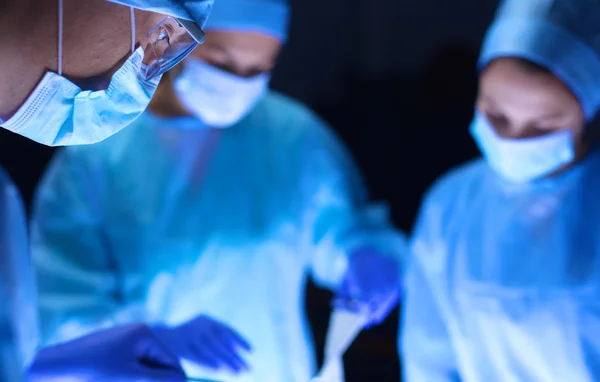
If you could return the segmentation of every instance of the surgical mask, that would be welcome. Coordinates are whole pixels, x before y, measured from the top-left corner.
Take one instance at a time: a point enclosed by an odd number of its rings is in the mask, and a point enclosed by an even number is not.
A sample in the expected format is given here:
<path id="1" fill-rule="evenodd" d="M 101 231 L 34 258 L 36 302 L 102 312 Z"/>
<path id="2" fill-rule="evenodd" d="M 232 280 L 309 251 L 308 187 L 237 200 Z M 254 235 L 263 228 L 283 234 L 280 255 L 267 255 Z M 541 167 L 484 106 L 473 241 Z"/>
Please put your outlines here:
<path id="1" fill-rule="evenodd" d="M 235 124 L 248 114 L 267 90 L 270 79 L 270 75 L 267 72 L 251 78 L 243 78 L 210 65 L 200 60 L 191 57 L 186 60 L 182 73 L 176 78 L 174 86 L 179 99 L 186 109 L 208 126 L 216 128 L 226 128 Z"/>
<path id="2" fill-rule="evenodd" d="M 511 139 L 502 138 L 498 135 L 485 116 L 477 112 L 470 128 L 471 133 L 491 168 L 508 181 L 515 183 L 526 183 L 554 172 L 575 159 L 573 135 L 571 130 L 560 131 L 533 138 Z"/>
<path id="3" fill-rule="evenodd" d="M 145 110 L 158 86 L 162 74 L 180 61 L 196 47 L 203 38 L 203 31 L 196 31 L 196 36 L 173 18 L 166 18 L 150 31 L 148 49 L 154 54 L 153 59 L 148 65 L 143 64 L 145 52 L 143 48 L 135 49 L 135 13 L 131 7 L 132 54 L 113 76 L 106 90 L 94 91 L 84 90 L 62 76 L 63 16 L 63 1 L 59 0 L 58 73 L 48 72 L 18 111 L 7 121 L 0 120 L 2 127 L 48 146 L 59 146 L 97 143 L 116 133 L 134 121 Z"/>

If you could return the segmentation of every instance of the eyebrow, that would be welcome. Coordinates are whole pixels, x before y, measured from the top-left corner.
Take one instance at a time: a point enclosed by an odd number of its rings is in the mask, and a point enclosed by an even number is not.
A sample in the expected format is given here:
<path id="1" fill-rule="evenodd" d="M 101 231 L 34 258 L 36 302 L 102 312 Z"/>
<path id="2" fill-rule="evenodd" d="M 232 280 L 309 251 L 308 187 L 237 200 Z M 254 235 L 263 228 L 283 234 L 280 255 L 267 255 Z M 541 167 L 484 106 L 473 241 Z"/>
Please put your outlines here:
<path id="1" fill-rule="evenodd" d="M 558 118 L 564 116 L 565 112 L 564 109 L 563 111 L 559 111 L 550 113 L 546 115 L 541 116 L 535 119 L 538 120 L 553 119 Z M 492 108 L 494 109 L 498 109 L 497 104 L 492 98 L 484 94 L 481 94 L 481 98 L 485 101 L 483 102 L 489 103 Z"/>
<path id="2" fill-rule="evenodd" d="M 212 49 L 218 50 L 220 52 L 226 57 L 226 64 L 230 66 L 234 66 L 235 62 L 229 52 L 225 49 L 219 45 L 214 44 L 216 45 L 206 45 Z M 275 67 L 274 66 L 276 65 L 279 54 L 274 55 L 270 60 L 269 66 Z M 260 67 L 255 67 L 257 68 L 252 68 L 252 70 L 257 71 L 262 71 L 265 69 Z"/>
<path id="3" fill-rule="evenodd" d="M 229 52 L 218 44 L 208 44 L 208 47 L 210 47 L 210 49 L 214 49 L 217 50 L 225 56 L 228 64 L 232 64 L 234 61 Z"/>

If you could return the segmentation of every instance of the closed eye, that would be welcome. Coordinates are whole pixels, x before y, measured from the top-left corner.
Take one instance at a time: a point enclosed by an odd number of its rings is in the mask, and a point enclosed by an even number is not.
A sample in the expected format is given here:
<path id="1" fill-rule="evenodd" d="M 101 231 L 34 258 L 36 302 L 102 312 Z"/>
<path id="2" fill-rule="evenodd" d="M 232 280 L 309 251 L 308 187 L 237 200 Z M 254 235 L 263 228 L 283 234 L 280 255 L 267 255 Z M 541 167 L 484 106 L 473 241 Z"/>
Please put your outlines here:
<path id="1" fill-rule="evenodd" d="M 504 115 L 486 112 L 486 116 L 491 125 L 498 129 L 504 129 L 508 128 L 509 124 L 508 120 Z"/>

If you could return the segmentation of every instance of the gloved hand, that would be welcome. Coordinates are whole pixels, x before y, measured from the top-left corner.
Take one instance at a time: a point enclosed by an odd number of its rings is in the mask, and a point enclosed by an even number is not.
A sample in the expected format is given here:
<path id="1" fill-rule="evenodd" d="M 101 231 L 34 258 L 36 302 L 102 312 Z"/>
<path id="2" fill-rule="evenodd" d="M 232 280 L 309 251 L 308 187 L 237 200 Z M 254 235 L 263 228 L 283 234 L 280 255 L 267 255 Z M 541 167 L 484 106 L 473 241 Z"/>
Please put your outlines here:
<path id="1" fill-rule="evenodd" d="M 358 312 L 364 310 L 368 311 L 368 320 L 365 327 L 367 328 L 381 323 L 395 307 L 399 300 L 400 286 L 400 266 L 397 261 L 381 254 L 375 249 L 368 247 L 362 247 L 352 252 L 349 256 L 349 268 L 341 285 L 335 293 L 333 304 L 335 308 Z"/>
<path id="2" fill-rule="evenodd" d="M 183 382 L 187 380 L 176 356 L 170 353 L 168 349 L 155 338 L 150 328 L 142 324 L 133 324 L 96 332 L 92 334 L 73 341 L 42 349 L 37 354 L 27 374 L 29 382 L 70 381 L 86 382 L 109 381 L 127 382 L 125 381 L 145 382 L 161 381 L 170 382 Z"/>
<path id="3" fill-rule="evenodd" d="M 224 324 L 205 316 L 199 316 L 194 319 L 177 327 L 158 326 L 153 328 L 155 335 L 174 353 L 178 356 L 215 370 L 225 367 L 236 374 L 250 369 L 240 355 L 240 351 L 251 351 L 251 347 L 244 338 Z"/>

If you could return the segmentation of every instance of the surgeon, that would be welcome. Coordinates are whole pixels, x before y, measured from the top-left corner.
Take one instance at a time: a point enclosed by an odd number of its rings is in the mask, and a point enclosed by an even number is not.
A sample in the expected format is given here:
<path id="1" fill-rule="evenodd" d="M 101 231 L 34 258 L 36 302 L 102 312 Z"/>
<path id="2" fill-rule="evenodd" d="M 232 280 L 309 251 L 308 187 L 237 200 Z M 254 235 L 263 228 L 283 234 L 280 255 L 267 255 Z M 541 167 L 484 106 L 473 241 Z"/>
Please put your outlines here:
<path id="1" fill-rule="evenodd" d="M 145 109 L 162 74 L 177 64 L 204 39 L 202 28 L 212 6 L 212 0 L 181 1 L 157 0 L 124 1 L 119 5 L 99 0 L 73 1 L 4 1 L 0 6 L 0 27 L 4 36 L 0 43 L 3 69 L 0 74 L 3 92 L 0 98 L 0 125 L 46 145 L 64 145 L 96 142 L 123 128 Z M 10 382 L 21 380 L 23 365 L 31 366 L 29 380 L 65 380 L 70 378 L 109 379 L 160 380 L 177 381 L 186 379 L 176 357 L 162 346 L 147 326 L 133 324 L 100 333 L 70 344 L 34 352 L 37 343 L 36 302 L 32 268 L 29 256 L 25 212 L 18 191 L 5 173 L 0 169 L 0 294 L 4 303 L 0 313 L 0 380 Z M 120 362 L 107 362 L 107 353 Z"/>
<path id="2" fill-rule="evenodd" d="M 406 275 L 406 299 L 402 321 L 401 350 L 405 380 L 409 382 L 464 381 L 600 381 L 600 207 L 600 153 L 590 134 L 600 103 L 600 2 L 584 0 L 504 0 L 487 33 L 478 64 L 480 78 L 475 115 L 469 130 L 484 156 L 451 171 L 436 182 L 426 195 L 412 239 L 412 255 Z"/>
<path id="3" fill-rule="evenodd" d="M 55 146 L 96 143 L 119 131 L 135 120 L 146 109 L 162 75 L 186 57 L 204 38 L 203 27 L 214 0 L 85 0 L 9 0 L 2 3 L 0 10 L 0 31 L 3 37 L 0 43 L 0 84 L 0 126 L 45 145 Z"/>
<path id="4" fill-rule="evenodd" d="M 315 356 L 304 305 L 306 282 L 310 275 L 321 285 L 336 291 L 335 307 L 368 315 L 368 326 L 381 322 L 398 302 L 398 266 L 406 252 L 404 237 L 390 225 L 385 205 L 369 204 L 360 175 L 343 145 L 326 124 L 304 106 L 268 88 L 271 73 L 288 33 L 289 4 L 280 0 L 218 0 L 207 26 L 207 42 L 180 66 L 165 76 L 150 108 L 134 125 L 99 145 L 67 148 L 57 154 L 39 187 L 35 203 L 33 253 L 38 268 L 43 337 L 47 344 L 72 338 L 97 328 L 144 319 L 182 363 L 189 377 L 229 381 L 306 382 L 315 374 Z M 211 333 L 197 332 L 195 324 L 213 318 L 221 328 Z M 204 344 L 211 344 L 205 352 L 197 349 Z"/>

